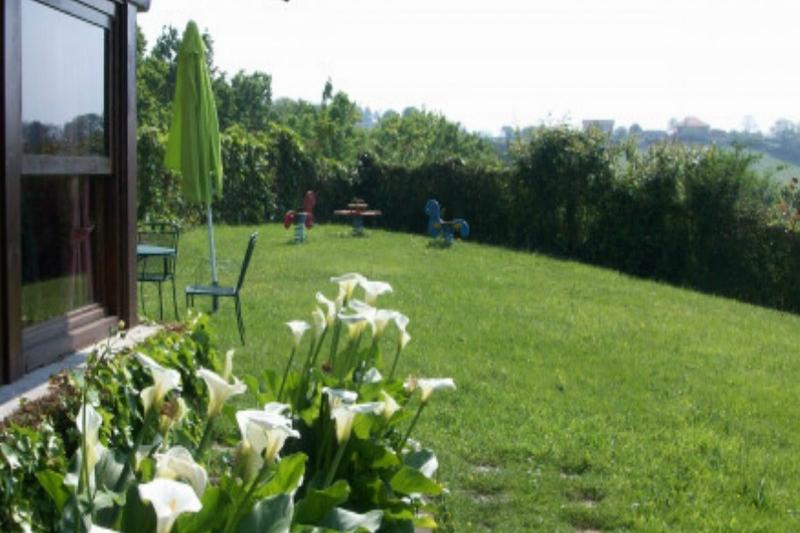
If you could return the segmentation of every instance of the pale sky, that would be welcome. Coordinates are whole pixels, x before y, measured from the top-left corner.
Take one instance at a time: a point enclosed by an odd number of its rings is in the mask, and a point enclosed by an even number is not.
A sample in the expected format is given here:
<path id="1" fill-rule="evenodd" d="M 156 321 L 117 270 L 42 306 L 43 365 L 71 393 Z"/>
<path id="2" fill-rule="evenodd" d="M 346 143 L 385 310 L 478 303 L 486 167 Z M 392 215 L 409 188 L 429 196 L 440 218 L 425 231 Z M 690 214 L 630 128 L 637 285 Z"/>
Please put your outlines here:
<path id="1" fill-rule="evenodd" d="M 383 110 L 415 106 L 438 112 L 474 131 L 498 132 L 503 125 L 521 126 L 564 121 L 576 124 L 583 119 L 611 118 L 626 126 L 636 121 L 646 129 L 666 129 L 669 118 L 693 115 L 722 129 L 741 129 L 745 115 L 752 115 L 761 129 L 766 131 L 778 117 L 800 122 L 800 1 L 792 0 L 290 0 L 153 0 L 151 9 L 138 20 L 150 44 L 167 23 L 182 30 L 191 17 L 215 39 L 215 63 L 230 74 L 240 69 L 265 71 L 273 76 L 273 95 L 319 101 L 325 81 L 331 77 L 335 88 L 347 92 L 360 106 Z"/>

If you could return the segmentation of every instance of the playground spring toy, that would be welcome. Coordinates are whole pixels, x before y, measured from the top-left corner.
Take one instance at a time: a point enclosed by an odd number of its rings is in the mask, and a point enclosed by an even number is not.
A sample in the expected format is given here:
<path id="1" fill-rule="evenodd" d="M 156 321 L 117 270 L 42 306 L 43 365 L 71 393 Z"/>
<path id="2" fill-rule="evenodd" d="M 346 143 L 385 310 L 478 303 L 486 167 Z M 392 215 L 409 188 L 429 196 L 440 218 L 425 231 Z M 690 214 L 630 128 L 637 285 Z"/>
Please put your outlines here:
<path id="1" fill-rule="evenodd" d="M 429 199 L 425 207 L 425 214 L 429 217 L 428 226 L 428 232 L 433 239 L 443 236 L 443 245 L 450 246 L 454 239 L 455 233 L 459 234 L 461 238 L 468 238 L 470 231 L 469 225 L 464 219 L 442 220 L 441 216 L 444 211 L 440 206 L 437 200 L 433 199 Z"/>
<path id="2" fill-rule="evenodd" d="M 287 211 L 284 217 L 284 227 L 287 229 L 294 224 L 295 229 L 294 240 L 295 244 L 304 243 L 306 239 L 306 229 L 312 229 L 314 222 L 314 217 L 313 212 L 316 201 L 316 194 L 312 191 L 307 191 L 304 197 L 303 204 L 303 209 L 299 211 L 291 210 Z"/>

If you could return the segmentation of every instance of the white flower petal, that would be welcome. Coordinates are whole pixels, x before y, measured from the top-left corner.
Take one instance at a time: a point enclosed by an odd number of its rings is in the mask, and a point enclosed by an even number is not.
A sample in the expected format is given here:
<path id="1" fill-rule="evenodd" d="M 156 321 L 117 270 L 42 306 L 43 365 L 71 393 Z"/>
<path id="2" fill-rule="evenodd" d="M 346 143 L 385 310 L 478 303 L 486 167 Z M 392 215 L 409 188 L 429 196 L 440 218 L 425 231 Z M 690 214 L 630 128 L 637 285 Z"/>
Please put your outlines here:
<path id="1" fill-rule="evenodd" d="M 338 310 L 337 305 L 335 301 L 330 300 L 326 297 L 320 292 L 316 292 L 316 299 L 319 304 L 325 307 L 326 311 L 325 312 L 327 326 L 332 326 L 336 318 L 336 314 Z"/>
<path id="2" fill-rule="evenodd" d="M 302 338 L 307 330 L 311 328 L 311 325 L 304 321 L 295 320 L 285 323 L 290 329 L 292 333 L 293 337 L 293 346 L 296 348 L 300 343 Z"/>
<path id="3" fill-rule="evenodd" d="M 377 299 L 380 295 L 391 293 L 393 292 L 391 285 L 386 282 L 363 280 L 358 283 L 365 290 L 365 299 L 367 304 L 374 304 Z"/>
<path id="4" fill-rule="evenodd" d="M 168 533 L 179 515 L 188 512 L 197 512 L 202 509 L 202 505 L 195 492 L 188 484 L 168 479 L 158 478 L 148 483 L 140 484 L 138 488 L 141 499 L 152 504 L 157 518 L 157 533 Z"/>
<path id="5" fill-rule="evenodd" d="M 202 466 L 195 462 L 190 452 L 185 448 L 181 446 L 176 446 L 161 454 L 156 454 L 156 477 L 171 479 L 178 479 L 187 482 L 191 485 L 198 497 L 202 497 L 207 484 L 208 478 L 206 471 Z"/>
<path id="6" fill-rule="evenodd" d="M 367 280 L 364 276 L 358 273 L 349 273 L 339 276 L 330 278 L 330 281 L 334 283 L 338 283 L 340 288 L 340 296 L 343 301 L 348 301 L 351 299 L 353 291 L 359 283 Z"/>
<path id="7" fill-rule="evenodd" d="M 325 386 L 322 391 L 328 398 L 329 406 L 331 410 L 343 403 L 351 404 L 357 401 L 359 395 L 355 392 L 343 389 L 333 389 Z"/>
<path id="8" fill-rule="evenodd" d="M 233 369 L 233 358 L 235 353 L 235 349 L 231 349 L 226 352 L 224 365 L 222 377 L 227 381 L 229 381 L 231 377 Z"/>
<path id="9" fill-rule="evenodd" d="M 417 381 L 417 385 L 421 391 L 421 398 L 423 402 L 427 401 L 433 392 L 443 390 L 455 390 L 456 388 L 455 384 L 452 378 L 419 378 Z"/>
<path id="10" fill-rule="evenodd" d="M 316 308 L 312 313 L 312 320 L 314 327 L 315 335 L 315 339 L 318 341 L 324 332 L 327 326 L 327 321 L 325 313 L 319 308 Z"/>
<path id="11" fill-rule="evenodd" d="M 383 400 L 384 407 L 382 412 L 383 418 L 389 419 L 401 408 L 399 404 L 395 401 L 393 397 L 385 391 L 383 389 L 381 392 L 381 396 Z"/>
<path id="12" fill-rule="evenodd" d="M 209 390 L 209 401 L 207 409 L 207 413 L 209 417 L 215 416 L 221 412 L 226 401 L 232 396 L 244 393 L 247 387 L 240 380 L 235 379 L 233 384 L 229 383 L 221 376 L 210 370 L 204 368 L 200 368 L 197 373 L 205 382 Z"/>
<path id="13" fill-rule="evenodd" d="M 377 383 L 381 382 L 383 378 L 381 374 L 376 367 L 372 367 L 364 374 L 362 382 L 370 384 Z"/>

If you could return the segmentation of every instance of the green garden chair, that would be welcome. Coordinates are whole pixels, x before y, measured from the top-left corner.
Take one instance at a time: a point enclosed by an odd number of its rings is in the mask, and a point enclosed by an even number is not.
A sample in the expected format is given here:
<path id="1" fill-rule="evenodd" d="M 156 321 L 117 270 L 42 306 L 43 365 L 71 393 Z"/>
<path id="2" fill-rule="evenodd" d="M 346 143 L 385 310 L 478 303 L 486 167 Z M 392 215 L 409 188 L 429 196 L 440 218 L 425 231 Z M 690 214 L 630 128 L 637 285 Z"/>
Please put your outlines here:
<path id="1" fill-rule="evenodd" d="M 242 315 L 240 299 L 240 292 L 243 285 L 248 267 L 252 257 L 256 242 L 258 233 L 254 232 L 250 236 L 244 257 L 241 265 L 237 282 L 235 286 L 205 285 L 191 285 L 186 287 L 186 297 L 187 307 L 194 306 L 194 296 L 206 296 L 214 298 L 218 298 L 229 297 L 234 299 L 239 333 L 242 344 L 245 345 L 245 328 Z"/>
<path id="2" fill-rule="evenodd" d="M 169 222 L 151 222 L 140 224 L 138 229 L 137 260 L 137 280 L 139 284 L 143 313 L 146 314 L 144 294 L 144 283 L 157 283 L 159 299 L 159 318 L 163 321 L 163 301 L 162 284 L 168 281 L 172 284 L 173 303 L 175 318 L 179 319 L 177 304 L 177 298 L 175 281 L 176 265 L 178 254 L 178 247 L 180 236 L 180 228 L 177 224 Z"/>

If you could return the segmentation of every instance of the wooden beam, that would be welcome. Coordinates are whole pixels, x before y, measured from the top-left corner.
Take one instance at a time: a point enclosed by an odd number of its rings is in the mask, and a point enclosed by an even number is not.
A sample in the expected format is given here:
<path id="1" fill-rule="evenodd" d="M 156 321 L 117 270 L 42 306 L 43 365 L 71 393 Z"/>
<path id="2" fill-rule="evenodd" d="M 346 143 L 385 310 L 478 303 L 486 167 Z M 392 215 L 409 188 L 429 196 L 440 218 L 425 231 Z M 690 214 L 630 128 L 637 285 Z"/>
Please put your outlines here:
<path id="1" fill-rule="evenodd" d="M 22 261 L 20 235 L 20 183 L 22 159 L 21 108 L 21 47 L 20 0 L 5 0 L 2 5 L 2 81 L 0 87 L 2 94 L 2 148 L 4 159 L 2 167 L 2 181 L 0 185 L 0 200 L 2 204 L 0 211 L 0 357 L 2 364 L 2 382 L 7 383 L 21 377 L 26 369 L 22 347 L 21 307 L 21 265 Z"/>

